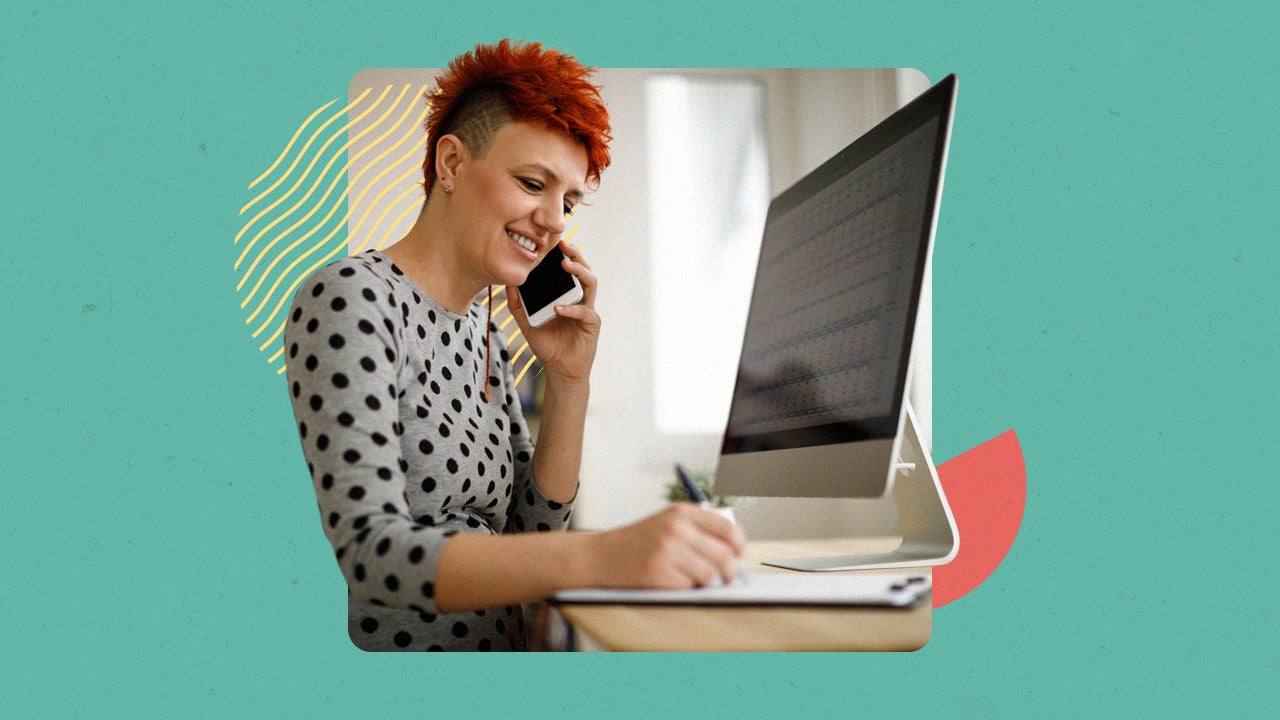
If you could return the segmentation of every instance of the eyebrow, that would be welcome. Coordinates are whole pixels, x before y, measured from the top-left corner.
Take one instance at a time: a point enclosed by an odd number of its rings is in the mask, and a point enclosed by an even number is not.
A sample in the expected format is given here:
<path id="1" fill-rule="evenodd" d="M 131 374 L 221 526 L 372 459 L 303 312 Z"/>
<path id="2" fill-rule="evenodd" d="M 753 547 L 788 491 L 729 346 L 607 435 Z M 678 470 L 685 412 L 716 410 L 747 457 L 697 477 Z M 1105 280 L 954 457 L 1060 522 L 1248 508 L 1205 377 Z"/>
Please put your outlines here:
<path id="1" fill-rule="evenodd" d="M 527 163 L 524 167 L 534 169 L 542 173 L 553 183 L 560 182 L 559 176 L 547 166 L 537 163 Z M 579 188 L 573 188 L 565 193 L 566 197 L 579 202 L 584 198 L 584 191 Z"/>

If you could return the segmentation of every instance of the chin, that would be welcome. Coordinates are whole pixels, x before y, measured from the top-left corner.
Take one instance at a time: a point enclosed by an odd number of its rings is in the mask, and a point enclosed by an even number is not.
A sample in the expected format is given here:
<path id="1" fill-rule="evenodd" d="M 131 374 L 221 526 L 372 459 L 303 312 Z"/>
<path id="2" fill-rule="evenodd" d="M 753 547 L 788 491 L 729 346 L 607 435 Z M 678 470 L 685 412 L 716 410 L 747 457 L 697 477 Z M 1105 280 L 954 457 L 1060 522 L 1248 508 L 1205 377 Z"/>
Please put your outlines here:
<path id="1" fill-rule="evenodd" d="M 502 285 L 519 286 L 523 284 L 527 279 L 533 268 L 506 268 L 494 274 L 497 279 L 495 284 Z"/>

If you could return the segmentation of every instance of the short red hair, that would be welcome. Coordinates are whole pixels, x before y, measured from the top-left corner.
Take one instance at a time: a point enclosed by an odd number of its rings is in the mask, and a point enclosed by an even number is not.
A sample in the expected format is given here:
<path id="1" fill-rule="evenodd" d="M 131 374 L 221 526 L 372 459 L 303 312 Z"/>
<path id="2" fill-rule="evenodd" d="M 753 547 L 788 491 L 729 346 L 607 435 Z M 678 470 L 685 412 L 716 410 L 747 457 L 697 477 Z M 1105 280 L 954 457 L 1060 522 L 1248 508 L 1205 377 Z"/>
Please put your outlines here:
<path id="1" fill-rule="evenodd" d="M 566 133 L 576 139 L 586 150 L 588 168 L 586 181 L 593 186 L 598 184 L 601 173 L 611 163 L 607 143 L 611 140 L 609 118 L 598 88 L 587 80 L 592 68 L 584 67 L 573 57 L 554 50 L 543 50 L 540 43 L 514 43 L 504 38 L 495 45 L 481 45 L 451 61 L 447 70 L 436 78 L 437 87 L 428 97 L 431 109 L 427 124 L 427 152 L 423 168 L 428 195 L 435 179 L 434 168 L 437 142 L 444 134 L 458 134 L 474 153 L 484 154 L 491 132 L 509 121 L 535 122 Z M 496 97 L 501 106 L 498 111 L 504 118 L 495 126 L 491 119 L 479 121 L 481 137 L 466 137 L 458 131 L 476 102 L 492 104 Z"/>

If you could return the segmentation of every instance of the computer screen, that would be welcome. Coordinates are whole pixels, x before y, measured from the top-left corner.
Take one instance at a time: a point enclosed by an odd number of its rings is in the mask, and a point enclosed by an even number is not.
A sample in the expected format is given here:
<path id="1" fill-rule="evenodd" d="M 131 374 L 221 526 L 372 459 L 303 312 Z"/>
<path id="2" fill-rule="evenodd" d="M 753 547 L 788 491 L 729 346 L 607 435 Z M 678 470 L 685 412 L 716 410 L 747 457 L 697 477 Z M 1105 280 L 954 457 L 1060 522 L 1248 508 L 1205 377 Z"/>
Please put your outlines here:
<path id="1" fill-rule="evenodd" d="M 946 77 L 773 200 L 767 217 L 733 397 L 716 482 L 717 493 L 794 497 L 871 497 L 884 493 L 902 426 L 915 322 L 934 231 L 955 96 L 955 76 Z"/>

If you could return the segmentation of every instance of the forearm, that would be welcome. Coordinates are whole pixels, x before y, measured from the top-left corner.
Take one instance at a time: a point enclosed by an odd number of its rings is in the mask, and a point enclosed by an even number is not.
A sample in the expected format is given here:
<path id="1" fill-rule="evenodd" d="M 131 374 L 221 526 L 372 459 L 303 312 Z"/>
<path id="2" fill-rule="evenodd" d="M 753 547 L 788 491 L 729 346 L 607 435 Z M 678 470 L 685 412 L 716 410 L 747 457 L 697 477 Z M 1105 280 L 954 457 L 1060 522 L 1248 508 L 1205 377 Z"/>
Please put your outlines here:
<path id="1" fill-rule="evenodd" d="M 549 597 L 563 589 L 592 586 L 598 583 L 598 533 L 547 532 L 488 535 L 459 532 L 447 542 L 437 564 L 435 596 L 437 606 L 444 612 L 462 612 L 529 602 Z"/>
<path id="2" fill-rule="evenodd" d="M 580 473 L 586 409 L 589 397 L 589 380 L 571 382 L 549 377 L 545 394 L 536 451 L 533 458 L 533 476 L 539 490 L 550 500 L 566 503 L 573 499 L 576 493 Z"/>

